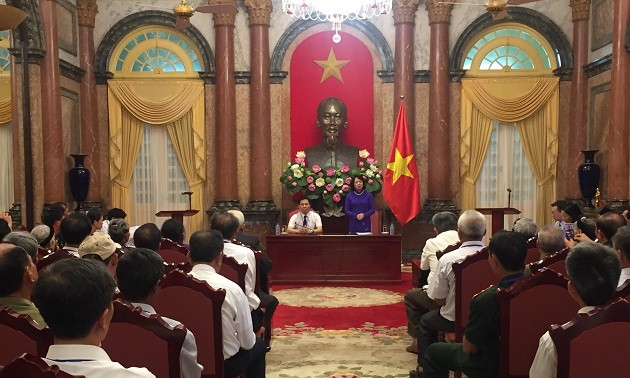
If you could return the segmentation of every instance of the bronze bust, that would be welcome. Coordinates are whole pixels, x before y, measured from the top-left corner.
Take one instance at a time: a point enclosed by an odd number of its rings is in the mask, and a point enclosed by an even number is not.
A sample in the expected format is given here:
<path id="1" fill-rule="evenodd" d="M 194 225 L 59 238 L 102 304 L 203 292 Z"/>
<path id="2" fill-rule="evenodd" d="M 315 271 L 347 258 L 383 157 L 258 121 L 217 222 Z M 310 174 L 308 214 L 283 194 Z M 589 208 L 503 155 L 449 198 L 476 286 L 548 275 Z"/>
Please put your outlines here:
<path id="1" fill-rule="evenodd" d="M 305 151 L 308 162 L 311 166 L 316 164 L 322 167 L 341 167 L 346 164 L 351 167 L 355 167 L 357 163 L 358 153 L 358 148 L 353 146 L 344 144 L 341 139 L 343 131 L 347 126 L 347 110 L 346 106 L 340 99 L 334 98 L 329 98 L 322 101 L 319 105 L 317 111 L 317 127 L 323 131 L 323 140 L 321 144 L 314 146 L 308 147 Z"/>

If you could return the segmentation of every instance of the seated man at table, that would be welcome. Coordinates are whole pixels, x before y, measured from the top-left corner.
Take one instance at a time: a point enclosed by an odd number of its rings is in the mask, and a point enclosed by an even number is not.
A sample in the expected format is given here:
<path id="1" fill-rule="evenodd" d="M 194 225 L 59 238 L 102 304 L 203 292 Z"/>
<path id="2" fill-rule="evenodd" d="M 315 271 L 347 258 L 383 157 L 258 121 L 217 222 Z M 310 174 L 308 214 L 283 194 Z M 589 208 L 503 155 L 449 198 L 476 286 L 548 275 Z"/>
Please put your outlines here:
<path id="1" fill-rule="evenodd" d="M 299 212 L 295 213 L 289 220 L 287 230 L 287 234 L 322 234 L 323 231 L 321 217 L 316 212 L 312 210 L 310 201 L 306 196 L 299 200 Z"/>

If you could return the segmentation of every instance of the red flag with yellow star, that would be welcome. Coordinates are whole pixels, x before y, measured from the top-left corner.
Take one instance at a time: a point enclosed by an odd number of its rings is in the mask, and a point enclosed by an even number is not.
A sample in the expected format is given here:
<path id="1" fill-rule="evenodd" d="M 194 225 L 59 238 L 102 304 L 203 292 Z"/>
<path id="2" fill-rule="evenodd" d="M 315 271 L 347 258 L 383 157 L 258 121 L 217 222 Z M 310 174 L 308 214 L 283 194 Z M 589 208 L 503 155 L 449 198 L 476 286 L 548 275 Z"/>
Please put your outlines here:
<path id="1" fill-rule="evenodd" d="M 416 161 L 411 139 L 409 136 L 408 131 L 403 102 L 401 101 L 395 128 L 387 166 L 384 174 L 383 191 L 383 196 L 388 205 L 399 222 L 403 225 L 407 223 L 411 220 L 419 213 L 421 208 L 420 201 L 420 186 Z"/>

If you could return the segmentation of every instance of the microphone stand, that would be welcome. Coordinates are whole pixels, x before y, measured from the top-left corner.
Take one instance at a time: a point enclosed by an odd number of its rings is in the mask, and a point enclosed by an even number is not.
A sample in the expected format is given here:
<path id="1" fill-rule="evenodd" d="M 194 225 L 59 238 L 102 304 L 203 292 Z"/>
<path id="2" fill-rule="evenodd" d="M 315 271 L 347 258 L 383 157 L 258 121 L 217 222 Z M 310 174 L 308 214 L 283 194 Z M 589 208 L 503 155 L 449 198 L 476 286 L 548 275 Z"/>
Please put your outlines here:
<path id="1" fill-rule="evenodd" d="M 511 206 L 510 207 L 511 201 L 511 194 L 512 190 L 509 188 L 507 189 L 508 193 L 508 206 L 506 207 L 510 208 Z"/>

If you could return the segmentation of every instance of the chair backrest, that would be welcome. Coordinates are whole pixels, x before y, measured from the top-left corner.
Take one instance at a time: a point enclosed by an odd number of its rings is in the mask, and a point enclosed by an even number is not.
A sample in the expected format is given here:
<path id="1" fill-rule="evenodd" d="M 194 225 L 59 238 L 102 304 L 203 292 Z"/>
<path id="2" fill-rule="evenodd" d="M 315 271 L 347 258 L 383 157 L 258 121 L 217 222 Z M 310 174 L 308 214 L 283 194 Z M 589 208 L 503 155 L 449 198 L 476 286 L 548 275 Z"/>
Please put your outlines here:
<path id="1" fill-rule="evenodd" d="M 43 357 L 46 355 L 49 346 L 53 344 L 53 336 L 50 329 L 33 321 L 29 315 L 21 314 L 15 312 L 8 307 L 1 307 L 0 312 L 0 365 L 6 365 L 24 352 Z"/>
<path id="2" fill-rule="evenodd" d="M 64 249 L 60 249 L 49 255 L 41 259 L 39 259 L 36 265 L 38 271 L 42 270 L 49 265 L 61 259 L 68 258 L 77 258 L 75 256 Z"/>
<path id="3" fill-rule="evenodd" d="M 164 263 L 165 267 L 165 274 L 167 274 L 172 271 L 177 269 L 187 273 L 192 269 L 192 264 L 191 266 L 190 262 L 186 261 L 187 262 L 177 264 L 173 263 Z"/>
<path id="4" fill-rule="evenodd" d="M 609 305 L 588 313 L 579 315 L 569 322 L 562 325 L 553 325 L 549 331 L 556 348 L 558 357 L 557 378 L 616 377 L 628 376 L 627 354 L 628 349 L 627 344 L 630 339 L 630 303 L 624 299 L 619 299 Z"/>
<path id="5" fill-rule="evenodd" d="M 569 248 L 565 248 L 553 254 L 547 258 L 543 260 L 531 263 L 530 266 L 531 272 L 534 273 L 539 270 L 543 268 L 547 268 L 563 275 L 566 277 L 567 276 L 565 264 L 565 260 L 570 250 Z"/>
<path id="6" fill-rule="evenodd" d="M 213 376 L 218 378 L 223 377 L 223 343 L 221 309 L 226 293 L 223 289 L 216 290 L 210 287 L 206 282 L 198 280 L 179 270 L 173 270 L 160 281 L 160 290 L 154 307 L 159 314 L 177 320 L 183 324 L 195 335 L 198 351 L 198 362 L 204 366 L 202 376 Z"/>
<path id="7" fill-rule="evenodd" d="M 234 257 L 227 256 L 223 256 L 222 262 L 219 273 L 225 277 L 238 284 L 245 293 L 245 279 L 248 267 L 248 264 L 239 264 Z"/>
<path id="8" fill-rule="evenodd" d="M 130 303 L 117 298 L 114 302 L 114 312 L 107 336 L 102 343 L 103 348 L 111 358 L 126 367 L 131 367 L 141 365 L 159 377 L 179 378 L 181 374 L 180 369 L 180 353 L 186 334 L 186 328 L 181 324 L 174 327 L 166 323 L 160 315 L 143 312 L 140 307 L 135 307 Z"/>
<path id="9" fill-rule="evenodd" d="M 13 360 L 12 362 L 0 369 L 0 378 L 14 378 L 18 377 L 29 378 L 64 378 L 81 377 L 86 378 L 82 375 L 80 376 L 74 375 L 61 371 L 57 365 L 48 365 L 42 358 L 26 353 Z"/>
<path id="10" fill-rule="evenodd" d="M 381 210 L 377 210 L 370 216 L 371 230 L 372 234 L 378 235 L 382 233 L 381 214 Z"/>
<path id="11" fill-rule="evenodd" d="M 623 298 L 627 300 L 630 300 L 630 279 L 627 279 L 622 285 L 618 287 L 614 296 L 613 300 L 617 298 Z"/>
<path id="12" fill-rule="evenodd" d="M 470 303 L 474 295 L 484 290 L 496 282 L 497 278 L 492 271 L 488 259 L 488 248 L 486 247 L 473 254 L 468 256 L 462 261 L 452 265 L 455 276 L 455 341 L 462 342 L 465 327 L 468 320 Z"/>
<path id="13" fill-rule="evenodd" d="M 286 223 L 288 227 L 289 227 L 288 223 L 292 216 L 300 211 L 299 207 L 297 207 L 294 209 L 289 211 L 287 215 Z"/>
<path id="14" fill-rule="evenodd" d="M 501 337 L 500 354 L 500 377 L 528 377 L 529 371 L 536 354 L 540 337 L 546 332 L 551 324 L 564 322 L 572 318 L 579 309 L 578 305 L 571 297 L 567 289 L 567 279 L 560 274 L 548 269 L 543 269 L 524 279 L 518 281 L 511 287 L 497 290 L 497 297 L 500 307 L 500 333 Z"/>
<path id="15" fill-rule="evenodd" d="M 537 237 L 535 236 L 530 238 L 529 238 L 527 242 L 527 252 L 525 260 L 526 265 L 540 260 L 540 252 L 537 245 Z"/>
<path id="16" fill-rule="evenodd" d="M 254 251 L 255 258 L 256 264 L 256 270 L 255 285 L 254 292 L 258 295 L 260 291 L 261 285 L 261 276 L 263 268 L 262 267 L 262 259 L 263 253 L 259 251 Z"/>
<path id="17" fill-rule="evenodd" d="M 178 264 L 187 262 L 189 260 L 187 259 L 188 249 L 184 246 L 180 245 L 168 239 L 162 239 L 160 245 L 159 254 L 161 255 L 165 262 L 170 263 Z"/>
<path id="18" fill-rule="evenodd" d="M 436 252 L 436 256 L 438 260 L 445 254 L 449 252 L 451 252 L 460 248 L 462 244 L 462 242 L 457 242 L 446 247 L 442 250 Z"/>

